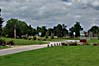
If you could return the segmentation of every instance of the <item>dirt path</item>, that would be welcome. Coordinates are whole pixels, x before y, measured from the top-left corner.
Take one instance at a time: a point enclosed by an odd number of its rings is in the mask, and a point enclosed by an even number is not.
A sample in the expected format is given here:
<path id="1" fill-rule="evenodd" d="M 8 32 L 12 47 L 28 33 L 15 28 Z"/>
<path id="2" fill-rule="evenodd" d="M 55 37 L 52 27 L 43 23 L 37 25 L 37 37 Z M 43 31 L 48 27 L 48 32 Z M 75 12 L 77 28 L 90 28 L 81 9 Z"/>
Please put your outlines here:
<path id="1" fill-rule="evenodd" d="M 25 51 L 34 50 L 47 47 L 47 44 L 43 44 L 45 45 L 33 45 L 21 46 L 16 46 L 12 48 L 4 49 L 0 50 L 0 56 L 11 54 L 12 54 Z"/>

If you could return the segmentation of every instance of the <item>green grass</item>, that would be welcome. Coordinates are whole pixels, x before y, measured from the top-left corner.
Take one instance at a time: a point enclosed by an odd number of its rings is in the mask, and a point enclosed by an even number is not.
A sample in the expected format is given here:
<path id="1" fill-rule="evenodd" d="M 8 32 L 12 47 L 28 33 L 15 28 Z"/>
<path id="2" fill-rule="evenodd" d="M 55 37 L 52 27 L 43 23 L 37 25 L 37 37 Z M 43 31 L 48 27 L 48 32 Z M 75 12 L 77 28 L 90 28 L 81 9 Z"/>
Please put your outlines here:
<path id="1" fill-rule="evenodd" d="M 16 46 L 17 45 L 26 45 L 39 44 L 44 44 L 48 43 L 48 42 L 37 40 L 29 40 L 23 39 L 19 39 L 7 38 L 3 38 L 5 37 L 1 38 L 2 39 L 6 40 L 4 41 L 9 41 L 13 40 Z"/>
<path id="2" fill-rule="evenodd" d="M 79 40 L 79 38 L 56 38 L 54 39 L 47 39 L 47 41 L 60 41 L 71 40 Z"/>
<path id="3" fill-rule="evenodd" d="M 0 66 L 99 66 L 99 47 L 97 46 L 98 47 L 94 46 L 74 46 L 76 47 L 72 46 L 67 46 L 69 47 L 57 47 L 47 48 L 36 50 L 24 52 L 10 55 L 2 56 L 0 58 Z"/>
<path id="4" fill-rule="evenodd" d="M 16 46 L 17 45 L 26 45 L 39 44 L 46 44 L 50 42 L 51 41 L 59 41 L 72 40 L 79 40 L 79 38 L 63 38 L 51 39 L 47 39 L 46 41 L 38 40 L 31 40 L 19 39 L 6 38 L 3 37 L 2 39 L 5 39 L 3 40 L 8 41 L 13 40 Z M 88 40 L 88 43 L 99 43 L 99 40 L 95 39 L 92 39 Z"/>
<path id="5" fill-rule="evenodd" d="M 0 49 L 10 48 L 9 47 L 5 46 L 0 46 Z"/>
<path id="6" fill-rule="evenodd" d="M 88 40 L 88 43 L 99 43 L 99 40 L 97 39 L 92 39 Z"/>

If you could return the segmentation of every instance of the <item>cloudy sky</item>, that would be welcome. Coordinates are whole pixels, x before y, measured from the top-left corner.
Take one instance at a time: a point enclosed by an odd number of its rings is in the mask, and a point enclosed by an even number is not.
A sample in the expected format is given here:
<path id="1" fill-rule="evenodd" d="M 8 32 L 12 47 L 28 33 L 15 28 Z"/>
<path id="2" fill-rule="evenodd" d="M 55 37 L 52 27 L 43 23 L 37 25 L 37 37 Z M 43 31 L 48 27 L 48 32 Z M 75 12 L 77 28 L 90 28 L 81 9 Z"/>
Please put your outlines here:
<path id="1" fill-rule="evenodd" d="M 17 18 L 21 20 L 26 21 L 27 23 L 32 25 L 34 27 L 41 26 L 45 25 L 43 26 L 51 27 L 57 24 L 65 24 L 69 27 L 68 28 L 72 26 L 76 21 L 80 21 L 81 25 L 86 29 L 83 30 L 88 30 L 91 26 L 96 25 L 98 25 L 99 23 L 99 18 L 98 20 L 99 14 L 99 0 L 0 0 L 0 7 L 2 10 L 2 16 L 5 20 L 5 21 L 11 18 Z M 5 24 L 6 23 L 2 24 L 5 25 Z"/>

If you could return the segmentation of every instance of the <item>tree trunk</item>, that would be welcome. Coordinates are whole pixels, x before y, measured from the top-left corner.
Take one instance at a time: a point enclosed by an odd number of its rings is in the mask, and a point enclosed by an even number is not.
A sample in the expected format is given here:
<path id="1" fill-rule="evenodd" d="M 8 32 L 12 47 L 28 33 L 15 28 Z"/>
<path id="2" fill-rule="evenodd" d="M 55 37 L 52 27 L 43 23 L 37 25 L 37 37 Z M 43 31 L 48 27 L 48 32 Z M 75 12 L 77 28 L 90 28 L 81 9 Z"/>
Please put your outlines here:
<path id="1" fill-rule="evenodd" d="M 14 38 L 16 38 L 16 24 L 14 27 Z"/>

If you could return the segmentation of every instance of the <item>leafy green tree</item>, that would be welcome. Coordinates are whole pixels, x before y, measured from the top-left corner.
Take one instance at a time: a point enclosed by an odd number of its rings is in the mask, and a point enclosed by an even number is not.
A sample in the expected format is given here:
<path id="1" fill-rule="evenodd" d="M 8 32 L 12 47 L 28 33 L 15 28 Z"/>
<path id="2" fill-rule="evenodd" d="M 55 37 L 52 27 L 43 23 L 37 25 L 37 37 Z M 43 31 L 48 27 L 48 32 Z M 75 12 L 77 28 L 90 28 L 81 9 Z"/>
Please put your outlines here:
<path id="1" fill-rule="evenodd" d="M 44 26 L 40 27 L 37 27 L 37 33 L 38 35 L 40 31 L 41 33 L 41 37 L 45 36 L 47 31 L 46 27 Z"/>
<path id="2" fill-rule="evenodd" d="M 80 35 L 80 31 L 84 30 L 83 29 L 78 21 L 77 23 L 76 21 L 76 25 L 75 23 L 74 26 L 69 29 L 70 31 L 70 35 L 73 36 L 74 31 L 76 35 L 74 36 L 79 37 Z"/>
<path id="3" fill-rule="evenodd" d="M 28 28 L 28 35 L 33 36 L 36 34 L 36 30 L 31 27 L 31 25 L 29 25 Z"/>
<path id="4" fill-rule="evenodd" d="M 10 19 L 9 21 L 8 19 L 6 26 L 4 28 L 5 35 L 8 35 L 8 37 L 15 37 L 15 34 L 14 29 L 16 32 L 16 36 L 22 37 L 20 36 L 23 35 L 24 35 L 28 33 L 27 29 L 28 31 L 28 25 L 23 21 L 21 21 L 17 19 Z"/>
<path id="5" fill-rule="evenodd" d="M 37 26 L 36 33 L 36 34 L 40 35 L 39 34 L 41 31 L 41 27 Z"/>
<path id="6" fill-rule="evenodd" d="M 1 16 L 1 8 L 0 11 L 0 37 L 2 33 L 2 24 L 4 21 L 2 17 Z"/>
<path id="7" fill-rule="evenodd" d="M 63 35 L 65 36 L 68 35 L 68 30 L 66 29 L 67 27 L 64 23 L 62 26 Z"/>
<path id="8" fill-rule="evenodd" d="M 41 36 L 46 36 L 46 32 L 47 32 L 46 26 L 42 26 L 41 30 L 42 34 Z"/>
<path id="9" fill-rule="evenodd" d="M 99 27 L 97 26 L 93 26 L 87 31 L 89 32 L 90 31 L 94 33 L 99 33 Z"/>
<path id="10" fill-rule="evenodd" d="M 92 32 L 93 33 L 93 37 L 96 33 L 98 36 L 99 32 L 99 27 L 97 26 L 92 26 L 88 31 L 88 32 Z"/>
<path id="11" fill-rule="evenodd" d="M 48 28 L 47 33 L 45 33 L 49 36 L 52 36 L 53 30 L 52 28 Z"/>
<path id="12" fill-rule="evenodd" d="M 2 23 L 4 22 L 2 17 L 0 17 L 0 37 L 2 33 Z"/>
<path id="13" fill-rule="evenodd" d="M 67 33 L 68 35 L 68 30 L 67 30 L 65 25 L 63 24 L 64 25 L 59 24 L 56 26 L 54 26 L 54 30 L 53 28 L 54 34 L 55 36 L 62 37 L 66 35 Z"/>

